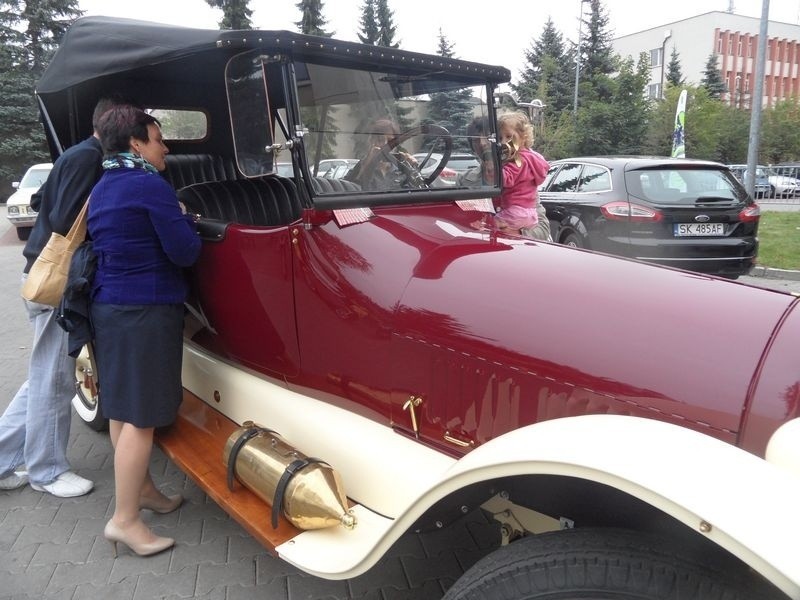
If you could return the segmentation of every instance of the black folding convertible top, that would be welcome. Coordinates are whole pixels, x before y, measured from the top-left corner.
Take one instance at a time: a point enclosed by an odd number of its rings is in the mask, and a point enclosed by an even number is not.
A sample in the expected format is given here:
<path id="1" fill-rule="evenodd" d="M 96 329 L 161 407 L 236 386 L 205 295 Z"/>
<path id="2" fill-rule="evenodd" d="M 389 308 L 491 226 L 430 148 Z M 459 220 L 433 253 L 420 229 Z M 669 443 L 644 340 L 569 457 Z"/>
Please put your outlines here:
<path id="1" fill-rule="evenodd" d="M 285 31 L 243 30 L 236 31 L 199 29 L 127 19 L 98 16 L 78 18 L 67 32 L 58 51 L 39 82 L 37 92 L 43 95 L 60 91 L 88 80 L 143 67 L 156 65 L 213 49 L 263 47 L 303 56 L 351 56 L 355 62 L 381 64 L 404 65 L 410 69 L 427 68 L 442 69 L 455 74 L 476 75 L 497 83 L 508 81 L 511 74 L 506 68 L 367 45 Z"/>
<path id="2" fill-rule="evenodd" d="M 467 84 L 489 82 L 497 84 L 510 81 L 510 70 L 501 67 L 285 31 L 247 30 L 207 30 L 111 17 L 93 16 L 78 19 L 66 33 L 57 52 L 38 83 L 37 90 L 51 152 L 55 158 L 63 149 L 82 139 L 91 132 L 91 112 L 98 98 L 104 94 L 117 93 L 129 96 L 148 106 L 187 106 L 187 100 L 202 99 L 203 108 L 221 115 L 225 101 L 224 74 L 226 62 L 234 55 L 251 49 L 271 55 L 284 55 L 300 61 L 306 60 L 343 66 L 366 67 L 414 76 L 434 72 L 446 73 L 450 79 L 463 81 Z"/>

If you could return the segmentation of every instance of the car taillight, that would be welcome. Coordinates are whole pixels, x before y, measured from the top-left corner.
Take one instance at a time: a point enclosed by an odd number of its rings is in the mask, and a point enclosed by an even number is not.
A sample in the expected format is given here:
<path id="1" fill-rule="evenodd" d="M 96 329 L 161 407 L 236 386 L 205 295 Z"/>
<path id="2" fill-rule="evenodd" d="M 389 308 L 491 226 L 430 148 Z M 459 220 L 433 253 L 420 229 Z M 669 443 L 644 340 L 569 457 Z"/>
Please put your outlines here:
<path id="1" fill-rule="evenodd" d="M 739 222 L 749 222 L 758 221 L 760 217 L 760 205 L 753 203 L 742 210 L 739 214 Z"/>
<path id="2" fill-rule="evenodd" d="M 447 167 L 444 167 L 439 176 L 443 179 L 456 179 L 457 173 L 456 171 Z"/>
<path id="3" fill-rule="evenodd" d="M 601 211 L 606 218 L 612 220 L 622 220 L 634 222 L 657 222 L 662 220 L 663 215 L 660 211 L 644 206 L 622 201 L 614 201 L 606 204 L 600 207 Z"/>

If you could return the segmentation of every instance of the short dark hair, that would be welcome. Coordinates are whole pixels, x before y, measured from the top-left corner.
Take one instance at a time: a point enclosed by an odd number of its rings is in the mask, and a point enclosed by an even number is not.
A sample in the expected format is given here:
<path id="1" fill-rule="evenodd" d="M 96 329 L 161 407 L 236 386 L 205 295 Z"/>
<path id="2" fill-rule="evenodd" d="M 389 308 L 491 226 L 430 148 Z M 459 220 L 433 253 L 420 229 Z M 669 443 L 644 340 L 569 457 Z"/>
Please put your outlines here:
<path id="1" fill-rule="evenodd" d="M 128 151 L 130 147 L 130 139 L 132 138 L 146 142 L 149 141 L 147 126 L 151 124 L 156 124 L 160 126 L 160 122 L 153 116 L 136 107 L 128 105 L 114 107 L 108 110 L 100 117 L 97 130 L 103 150 L 106 155 Z"/>
<path id="2" fill-rule="evenodd" d="M 139 108 L 141 108 L 136 102 L 119 94 L 108 94 L 100 98 L 95 106 L 92 117 L 92 126 L 94 131 L 98 131 L 99 121 L 103 114 L 112 108 L 116 106 L 130 105 Z"/>
<path id="3" fill-rule="evenodd" d="M 490 132 L 489 121 L 488 117 L 484 116 L 477 116 L 469 123 L 466 129 L 466 132 L 470 146 L 475 152 L 475 139 L 473 138 L 487 137 Z"/>

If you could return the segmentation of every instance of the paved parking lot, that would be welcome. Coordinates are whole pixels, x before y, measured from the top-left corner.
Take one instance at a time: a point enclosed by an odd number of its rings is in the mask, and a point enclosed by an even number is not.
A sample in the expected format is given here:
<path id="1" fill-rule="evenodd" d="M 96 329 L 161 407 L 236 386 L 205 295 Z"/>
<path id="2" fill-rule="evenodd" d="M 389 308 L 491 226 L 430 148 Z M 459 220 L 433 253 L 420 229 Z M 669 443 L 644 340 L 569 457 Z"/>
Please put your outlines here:
<path id="1" fill-rule="evenodd" d="M 497 527 L 477 511 L 469 514 L 456 526 L 444 531 L 405 535 L 376 568 L 361 577 L 346 581 L 326 581 L 306 574 L 271 556 L 156 450 L 153 462 L 154 479 L 170 493 L 182 492 L 188 501 L 176 512 L 168 515 L 144 514 L 157 533 L 174 537 L 178 542 L 172 550 L 151 558 L 140 558 L 123 549 L 115 560 L 101 530 L 113 511 L 113 482 L 111 445 L 106 434 L 92 432 L 74 417 L 70 441 L 70 459 L 75 470 L 96 482 L 93 492 L 82 498 L 60 499 L 25 488 L 0 494 L 0 600 L 69 599 L 137 600 L 198 598 L 220 600 L 297 600 L 301 599 L 434 600 L 486 549 L 498 543 Z M 0 383 L 0 412 L 4 409 L 26 376 L 30 334 L 17 288 L 23 263 L 21 254 L 22 244 L 5 219 L 5 208 L 0 206 L 0 359 L 4 368 Z M 793 277 L 781 280 L 750 276 L 746 282 L 800 293 L 800 282 Z"/>

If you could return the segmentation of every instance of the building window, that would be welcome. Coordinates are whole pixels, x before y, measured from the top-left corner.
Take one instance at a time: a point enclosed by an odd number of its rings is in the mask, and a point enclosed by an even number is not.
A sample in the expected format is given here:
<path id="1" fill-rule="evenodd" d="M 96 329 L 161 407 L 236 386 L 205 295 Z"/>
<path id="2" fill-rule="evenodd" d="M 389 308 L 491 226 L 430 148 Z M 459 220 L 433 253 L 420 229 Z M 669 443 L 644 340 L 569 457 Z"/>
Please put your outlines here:
<path id="1" fill-rule="evenodd" d="M 649 84 L 647 90 L 647 95 L 648 99 L 653 99 L 657 100 L 661 98 L 660 88 L 662 84 L 658 83 Z"/>
<path id="2" fill-rule="evenodd" d="M 661 66 L 662 62 L 662 57 L 661 48 L 655 48 L 650 51 L 650 59 L 651 67 L 653 68 Z"/>
<path id="3" fill-rule="evenodd" d="M 740 38 L 737 43 L 737 55 L 741 57 L 742 56 L 743 46 L 742 41 Z"/>
<path id="4" fill-rule="evenodd" d="M 733 41 L 731 37 L 728 38 L 727 50 L 727 54 L 730 55 L 732 54 L 732 43 Z"/>

